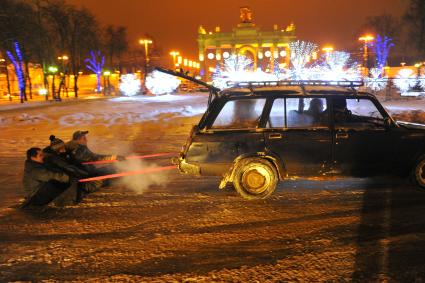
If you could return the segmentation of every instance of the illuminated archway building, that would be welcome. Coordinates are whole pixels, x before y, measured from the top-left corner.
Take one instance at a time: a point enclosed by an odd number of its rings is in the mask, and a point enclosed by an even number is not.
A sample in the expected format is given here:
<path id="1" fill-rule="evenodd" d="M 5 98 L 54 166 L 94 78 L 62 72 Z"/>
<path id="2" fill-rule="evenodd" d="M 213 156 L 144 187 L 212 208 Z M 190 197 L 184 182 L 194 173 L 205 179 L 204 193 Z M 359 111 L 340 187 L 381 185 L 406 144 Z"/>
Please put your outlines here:
<path id="1" fill-rule="evenodd" d="M 220 27 L 216 27 L 214 32 L 207 32 L 202 25 L 198 30 L 199 58 L 201 65 L 201 73 L 206 80 L 211 79 L 211 74 L 215 71 L 217 64 L 223 63 L 223 60 L 233 54 L 237 54 L 244 55 L 249 58 L 254 62 L 254 69 L 260 68 L 264 71 L 272 72 L 275 68 L 275 64 L 279 64 L 281 67 L 288 66 L 290 62 L 290 56 L 289 43 L 296 40 L 295 32 L 297 27 L 292 23 L 284 29 L 279 29 L 278 25 L 274 25 L 273 30 L 269 31 L 262 30 L 253 23 L 251 9 L 243 6 L 240 10 L 240 23 L 234 28 L 232 32 L 221 32 Z"/>

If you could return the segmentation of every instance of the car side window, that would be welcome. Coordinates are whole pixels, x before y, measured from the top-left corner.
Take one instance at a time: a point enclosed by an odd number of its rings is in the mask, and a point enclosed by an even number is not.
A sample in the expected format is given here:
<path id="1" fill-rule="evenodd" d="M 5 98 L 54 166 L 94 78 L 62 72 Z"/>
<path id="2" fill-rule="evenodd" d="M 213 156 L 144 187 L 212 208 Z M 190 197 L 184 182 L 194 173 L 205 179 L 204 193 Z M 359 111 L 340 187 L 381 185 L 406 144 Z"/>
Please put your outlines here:
<path id="1" fill-rule="evenodd" d="M 286 98 L 287 116 L 287 128 L 303 128 L 324 127 L 328 127 L 328 119 L 326 99 L 324 98 Z"/>
<path id="2" fill-rule="evenodd" d="M 335 127 L 358 128 L 384 128 L 384 119 L 382 115 L 375 105 L 371 100 L 363 98 L 347 98 L 349 99 L 341 98 L 334 98 L 333 102 Z"/>
<path id="3" fill-rule="evenodd" d="M 212 126 L 213 129 L 234 129 L 255 128 L 257 127 L 263 111 L 266 99 L 242 99 L 230 101 L 227 102 L 222 109 L 215 120 Z"/>

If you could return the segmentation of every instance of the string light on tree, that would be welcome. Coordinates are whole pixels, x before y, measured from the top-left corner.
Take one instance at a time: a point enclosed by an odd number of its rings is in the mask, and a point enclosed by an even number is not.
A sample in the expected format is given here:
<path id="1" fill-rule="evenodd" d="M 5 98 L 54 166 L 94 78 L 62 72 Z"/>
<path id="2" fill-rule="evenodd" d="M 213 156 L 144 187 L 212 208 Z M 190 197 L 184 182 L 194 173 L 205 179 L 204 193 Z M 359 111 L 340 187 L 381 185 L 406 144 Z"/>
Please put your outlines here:
<path id="1" fill-rule="evenodd" d="M 229 88 L 228 82 L 253 81 L 273 81 L 277 79 L 275 75 L 263 72 L 260 70 L 252 70 L 253 64 L 252 60 L 242 55 L 231 55 L 229 58 L 225 59 L 224 65 L 220 69 L 220 65 L 217 64 L 214 72 L 213 79 L 213 85 L 221 89 Z"/>
<path id="2" fill-rule="evenodd" d="M 365 80 L 365 86 L 375 92 L 383 90 L 387 85 L 388 81 L 388 77 L 383 76 L 383 69 L 379 68 L 372 68 L 370 71 L 370 77 L 366 77 Z"/>
<path id="3" fill-rule="evenodd" d="M 405 68 L 406 69 L 401 69 L 396 76 L 395 80 L 394 78 L 394 83 L 401 93 L 401 95 L 406 95 L 407 92 L 416 85 L 417 81 L 415 72 L 413 70 Z"/>
<path id="4" fill-rule="evenodd" d="M 90 54 L 90 58 L 86 59 L 85 62 L 87 63 L 86 67 L 90 70 L 96 74 L 97 80 L 96 92 L 101 92 L 102 90 L 101 82 L 102 70 L 105 63 L 105 56 L 102 56 L 100 51 L 95 52 L 91 50 Z"/>
<path id="5" fill-rule="evenodd" d="M 8 56 L 12 63 L 14 67 L 16 75 L 18 79 L 18 83 L 20 92 L 20 102 L 22 103 L 24 102 L 25 92 L 25 78 L 23 66 L 23 59 L 19 44 L 18 42 L 14 42 L 14 46 L 16 57 L 10 51 L 6 51 L 7 56 Z"/>
<path id="6" fill-rule="evenodd" d="M 313 43 L 309 42 L 301 41 L 297 41 L 289 43 L 290 51 L 290 56 L 292 67 L 291 69 L 292 73 L 292 79 L 299 80 L 303 79 L 307 79 L 305 71 L 306 69 L 305 67 L 309 61 L 309 58 L 311 58 L 313 52 L 317 49 L 317 45 Z"/>
<path id="7" fill-rule="evenodd" d="M 139 78 L 134 74 L 127 74 L 121 76 L 120 81 L 119 88 L 122 94 L 126 96 L 132 96 L 136 95 L 140 93 L 141 87 L 141 83 Z"/>
<path id="8" fill-rule="evenodd" d="M 331 51 L 322 56 L 322 61 L 316 69 L 316 73 L 319 77 L 314 79 L 318 79 L 331 81 L 340 80 L 352 80 L 350 81 L 360 80 L 360 73 L 359 73 L 355 63 L 351 62 L 349 53 L 341 51 Z"/>
<path id="9" fill-rule="evenodd" d="M 156 95 L 166 94 L 174 92 L 180 84 L 180 80 L 175 77 L 155 70 L 147 76 L 146 81 L 146 87 L 147 87 L 149 91 Z"/>
<path id="10" fill-rule="evenodd" d="M 395 46 L 392 42 L 392 39 L 387 37 L 387 36 L 382 37 L 379 35 L 377 35 L 374 46 L 374 50 L 376 54 L 376 62 L 377 68 L 382 69 L 386 66 L 387 61 L 391 47 Z"/>

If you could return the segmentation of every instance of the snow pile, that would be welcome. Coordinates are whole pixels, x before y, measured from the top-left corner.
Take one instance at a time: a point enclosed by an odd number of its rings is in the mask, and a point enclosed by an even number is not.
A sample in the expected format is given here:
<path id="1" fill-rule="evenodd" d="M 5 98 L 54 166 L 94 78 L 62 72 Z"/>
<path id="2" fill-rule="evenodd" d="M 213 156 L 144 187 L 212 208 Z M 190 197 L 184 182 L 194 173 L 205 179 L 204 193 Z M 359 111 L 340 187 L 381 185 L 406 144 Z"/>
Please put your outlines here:
<path id="1" fill-rule="evenodd" d="M 392 115 L 395 120 L 402 121 L 417 123 L 425 124 L 425 112 L 420 110 L 416 110 L 412 111 L 405 111 L 393 114 Z"/>
<path id="2" fill-rule="evenodd" d="M 50 120 L 48 118 L 43 115 L 32 115 L 25 113 L 23 113 L 19 115 L 15 117 L 14 116 L 14 120 L 18 122 L 23 122 L 27 124 L 35 123 L 46 120 Z"/>
<path id="3" fill-rule="evenodd" d="M 160 115 L 169 114 L 171 118 L 184 117 L 192 117 L 204 113 L 206 108 L 205 107 L 179 106 L 181 107 L 163 108 L 158 108 L 161 110 L 156 110 L 152 109 L 143 113 L 128 112 L 126 113 L 119 112 L 99 113 L 94 114 L 86 113 L 78 113 L 62 116 L 59 120 L 60 126 L 67 127 L 81 126 L 96 125 L 109 127 L 115 125 L 131 125 L 133 124 L 151 120 L 160 119 Z"/>
<path id="4" fill-rule="evenodd" d="M 94 115 L 87 113 L 77 113 L 75 114 L 67 115 L 60 118 L 59 123 L 60 125 L 65 126 L 74 126 L 86 123 L 86 124 L 90 124 L 94 119 L 95 118 Z"/>
<path id="5" fill-rule="evenodd" d="M 110 99 L 109 101 L 116 102 L 132 102 L 136 101 L 141 102 L 169 102 L 185 100 L 193 98 L 193 96 L 189 95 L 178 95 L 166 94 L 168 95 L 154 96 L 143 96 L 123 97 L 119 97 Z"/>

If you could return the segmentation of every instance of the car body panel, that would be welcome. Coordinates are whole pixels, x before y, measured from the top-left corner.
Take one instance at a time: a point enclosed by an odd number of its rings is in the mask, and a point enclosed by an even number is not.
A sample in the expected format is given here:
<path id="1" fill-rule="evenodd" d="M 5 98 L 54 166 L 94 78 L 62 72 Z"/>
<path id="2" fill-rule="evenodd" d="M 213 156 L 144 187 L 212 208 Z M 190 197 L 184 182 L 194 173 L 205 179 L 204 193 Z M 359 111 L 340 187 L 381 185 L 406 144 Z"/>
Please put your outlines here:
<path id="1" fill-rule="evenodd" d="M 250 156 L 260 156 L 270 159 L 276 166 L 282 179 L 285 175 L 310 176 L 316 176 L 324 174 L 351 175 L 367 176 L 390 172 L 404 173 L 410 170 L 414 162 L 420 155 L 425 154 L 425 125 L 394 121 L 372 94 L 334 87 L 308 87 L 307 95 L 302 93 L 299 87 L 272 87 L 253 89 L 229 89 L 216 96 L 212 101 L 189 140 L 181 155 L 179 164 L 182 172 L 190 174 L 226 176 L 240 159 Z M 267 128 L 266 124 L 273 100 L 277 98 L 296 98 L 301 99 L 311 97 L 326 98 L 328 102 L 329 127 L 297 128 Z M 336 126 L 334 122 L 332 100 L 342 98 L 368 99 L 373 103 L 387 123 L 381 127 L 352 129 Z M 228 101 L 258 98 L 266 100 L 263 112 L 256 128 L 226 129 L 213 129 L 212 125 L 221 110 Z"/>

